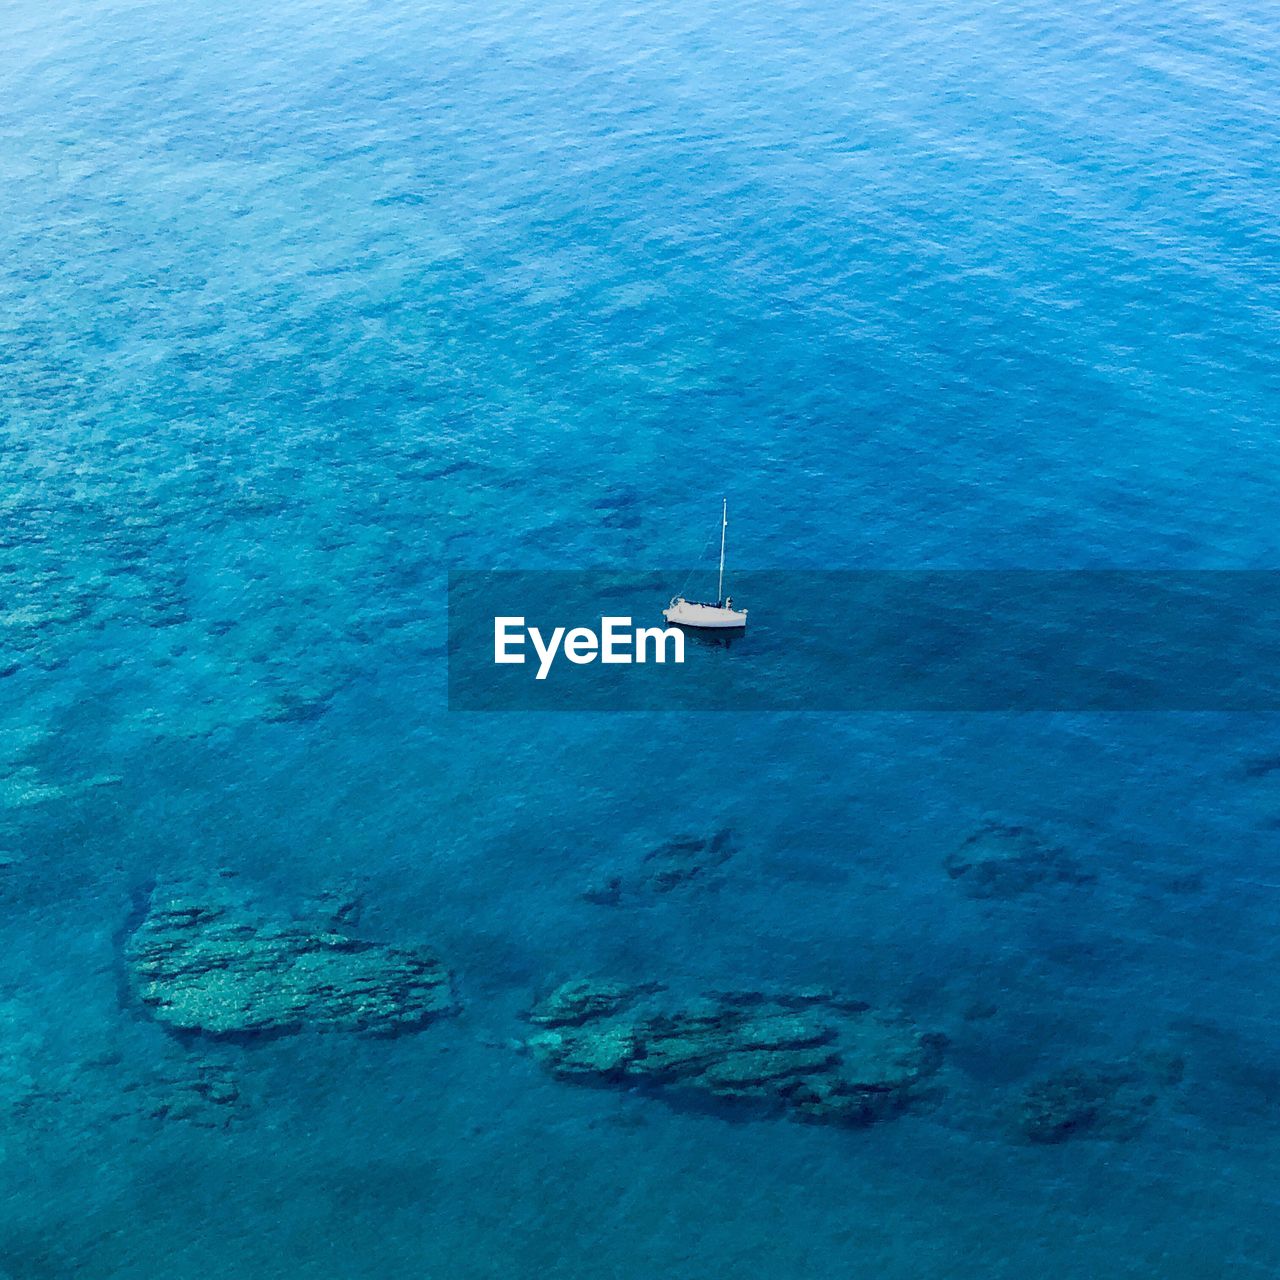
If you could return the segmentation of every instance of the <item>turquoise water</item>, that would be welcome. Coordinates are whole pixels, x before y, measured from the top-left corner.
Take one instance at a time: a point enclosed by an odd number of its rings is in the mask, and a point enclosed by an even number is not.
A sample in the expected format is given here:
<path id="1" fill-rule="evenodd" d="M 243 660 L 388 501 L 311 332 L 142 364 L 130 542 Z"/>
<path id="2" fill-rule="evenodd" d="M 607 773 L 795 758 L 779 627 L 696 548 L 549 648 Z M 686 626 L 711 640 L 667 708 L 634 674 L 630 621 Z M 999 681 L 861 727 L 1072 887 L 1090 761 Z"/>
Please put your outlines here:
<path id="1" fill-rule="evenodd" d="M 1235 716 L 469 716 L 445 711 L 444 581 L 449 568 L 654 568 L 693 560 L 726 493 L 740 568 L 1277 567 L 1278 24 L 1266 5 L 939 3 L 312 5 L 278 5 L 8 4 L 0 64 L 0 887 L 3 897 L 0 1256 L 10 1277 L 401 1277 L 1272 1277 L 1277 1271 L 1280 746 L 1272 718 Z M 805 1126 L 556 1081 L 518 1048 L 531 999 L 578 973 L 723 988 L 830 984 L 949 1037 L 935 1097 L 866 1131 Z M 220 869 L 282 913 L 341 883 L 361 894 L 363 937 L 430 944 L 456 969 L 463 1013 L 395 1040 L 315 1031 L 246 1043 L 172 1037 L 131 999 L 123 956 L 150 885 Z M 1179 1061 L 1138 1131 L 1031 1144 L 1016 1122 L 1027 1087 L 1075 1063 L 1127 1064 Z M 943 864 L 985 821 L 1026 825 L 1069 852 L 1079 879 L 977 898 Z M 582 893 L 672 835 L 727 827 L 739 849 L 712 884 L 603 904 Z M 235 1079 L 235 1104 L 182 1111 L 172 1100 L 202 1070 Z"/>

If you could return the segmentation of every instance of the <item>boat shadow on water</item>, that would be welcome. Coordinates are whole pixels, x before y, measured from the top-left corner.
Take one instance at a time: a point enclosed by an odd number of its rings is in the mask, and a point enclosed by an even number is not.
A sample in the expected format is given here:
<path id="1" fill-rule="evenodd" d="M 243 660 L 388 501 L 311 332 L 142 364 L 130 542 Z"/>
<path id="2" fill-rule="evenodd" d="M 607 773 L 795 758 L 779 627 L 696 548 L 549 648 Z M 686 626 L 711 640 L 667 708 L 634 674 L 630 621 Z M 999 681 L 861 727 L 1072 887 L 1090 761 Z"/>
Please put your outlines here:
<path id="1" fill-rule="evenodd" d="M 719 648 L 728 649 L 746 638 L 745 628 L 735 629 L 709 629 L 675 623 L 669 623 L 686 636 L 690 642 L 709 648 Z"/>

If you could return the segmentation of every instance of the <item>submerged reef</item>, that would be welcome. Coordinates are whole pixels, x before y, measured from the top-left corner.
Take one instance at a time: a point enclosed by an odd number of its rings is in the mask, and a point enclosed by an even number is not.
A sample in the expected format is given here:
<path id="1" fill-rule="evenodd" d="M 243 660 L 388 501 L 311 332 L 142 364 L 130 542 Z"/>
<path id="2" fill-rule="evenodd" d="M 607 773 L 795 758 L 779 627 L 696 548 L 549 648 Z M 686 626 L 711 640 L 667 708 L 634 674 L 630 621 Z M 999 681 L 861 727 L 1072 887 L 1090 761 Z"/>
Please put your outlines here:
<path id="1" fill-rule="evenodd" d="M 232 1064 L 204 1055 L 196 1056 L 170 1039 L 158 1045 L 96 1026 L 78 1027 L 72 1038 L 63 1037 L 64 1026 L 49 1024 L 46 1010 L 30 999 L 0 998 L 0 1020 L 7 1050 L 0 1060 L 0 1116 L 4 1123 L 0 1154 L 25 1148 L 28 1143 L 64 1133 L 104 1132 L 117 1123 L 165 1124 L 177 1122 L 207 1129 L 229 1129 L 239 1123 L 250 1112 L 250 1102 Z"/>
<path id="2" fill-rule="evenodd" d="M 1023 1137 L 1034 1143 L 1051 1144 L 1081 1137 L 1127 1140 L 1139 1132 L 1160 1100 L 1161 1091 L 1181 1080 L 1183 1068 L 1181 1058 L 1165 1056 L 1116 1064 L 1070 1066 L 1034 1083 L 1023 1093 L 1017 1126 Z"/>
<path id="3" fill-rule="evenodd" d="M 708 837 L 684 836 L 665 841 L 645 855 L 640 881 L 642 886 L 658 893 L 664 893 L 699 880 L 705 881 L 713 871 L 728 861 L 734 853 L 734 837 L 731 829 L 723 828 Z"/>
<path id="4" fill-rule="evenodd" d="M 674 890 L 700 886 L 707 887 L 715 883 L 715 873 L 735 855 L 737 839 L 730 828 L 722 828 L 710 835 L 682 835 L 663 841 L 645 854 L 634 874 L 626 875 L 619 872 L 607 872 L 587 887 L 582 896 L 589 901 L 602 905 L 618 905 L 625 896 L 643 896 L 669 893 Z"/>
<path id="5" fill-rule="evenodd" d="M 1031 890 L 1052 885 L 1090 885 L 1097 879 L 1063 848 L 1048 842 L 1026 827 L 988 821 L 943 861 L 946 872 L 968 896 L 976 898 L 1011 898 Z"/>
<path id="6" fill-rule="evenodd" d="M 132 993 L 154 1018 L 173 1030 L 219 1036 L 289 1033 L 305 1028 L 395 1034 L 455 1010 L 451 973 L 432 952 L 418 948 L 402 948 L 355 938 L 328 920 L 295 921 L 262 914 L 219 888 L 183 888 L 154 890 L 145 916 L 125 944 L 125 964 Z"/>
<path id="7" fill-rule="evenodd" d="M 68 1062 L 38 1074 L 27 1073 L 16 1078 L 6 1075 L 0 1083 L 0 1110 L 4 1110 L 9 1134 L 50 1132 L 68 1124 L 134 1121 L 164 1123 L 179 1122 L 206 1129 L 222 1130 L 234 1127 L 245 1119 L 250 1109 L 236 1077 L 221 1064 L 164 1060 L 143 1067 L 127 1066 L 119 1054 L 106 1053 L 75 1062 Z"/>
<path id="8" fill-rule="evenodd" d="M 861 1126 L 900 1111 L 941 1061 L 942 1037 L 918 1033 L 910 1024 L 874 1013 L 861 1003 L 837 1000 L 821 991 L 766 996 L 760 992 L 714 993 L 690 1000 L 671 1000 L 658 985 L 635 986 L 577 979 L 561 986 L 534 1006 L 527 1018 L 541 1029 L 527 1040 L 531 1054 L 558 1079 L 651 1087 L 674 1101 L 746 1105 L 799 1120 Z"/>
<path id="9" fill-rule="evenodd" d="M 152 1120 L 182 1121 L 206 1128 L 230 1128 L 240 1117 L 246 1106 L 238 1082 L 230 1072 L 216 1064 L 196 1064 L 191 1072 L 161 1077 L 151 1082 L 143 1104 Z"/>

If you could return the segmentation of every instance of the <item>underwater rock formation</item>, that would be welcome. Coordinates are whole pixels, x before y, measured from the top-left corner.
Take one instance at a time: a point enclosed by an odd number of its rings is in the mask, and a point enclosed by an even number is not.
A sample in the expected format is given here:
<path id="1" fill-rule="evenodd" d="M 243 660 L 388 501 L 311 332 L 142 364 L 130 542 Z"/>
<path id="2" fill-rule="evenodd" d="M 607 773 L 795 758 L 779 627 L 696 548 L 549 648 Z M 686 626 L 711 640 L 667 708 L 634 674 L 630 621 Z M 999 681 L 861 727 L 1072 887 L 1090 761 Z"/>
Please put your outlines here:
<path id="1" fill-rule="evenodd" d="M 641 877 L 642 884 L 657 893 L 665 893 L 699 879 L 705 880 L 711 872 L 725 863 L 733 856 L 734 842 L 732 830 L 723 828 L 708 837 L 684 836 L 665 841 L 645 855 Z"/>
<path id="2" fill-rule="evenodd" d="M 152 1047 L 140 1055 L 137 1046 L 104 1039 L 85 1055 L 67 1053 L 67 1045 L 45 1034 L 35 1012 L 14 1027 L 9 1015 L 29 1011 L 13 1003 L 0 1010 L 8 1034 L 9 1055 L 0 1070 L 0 1108 L 6 1139 L 21 1143 L 62 1130 L 102 1129 L 121 1123 L 183 1123 L 206 1129 L 229 1129 L 246 1118 L 251 1108 L 230 1066 L 190 1056 L 176 1047 L 169 1051 Z"/>
<path id="3" fill-rule="evenodd" d="M 920 1083 L 936 1069 L 941 1058 L 942 1037 L 920 1034 L 907 1023 L 879 1016 L 860 1003 L 839 1001 L 822 991 L 769 997 L 757 992 L 715 993 L 693 1000 L 669 1001 L 660 986 L 632 986 L 588 980 L 567 982 L 534 1006 L 527 1017 L 541 1029 L 527 1040 L 531 1053 L 555 1076 L 567 1080 L 653 1087 L 672 1100 L 749 1104 L 796 1119 L 846 1125 L 864 1125 L 903 1109 Z"/>
<path id="4" fill-rule="evenodd" d="M 219 890 L 155 891 L 146 915 L 127 942 L 125 959 L 132 991 L 153 1017 L 173 1030 L 223 1036 L 288 1033 L 306 1028 L 391 1034 L 417 1027 L 455 1009 L 450 971 L 430 952 L 361 940 L 333 928 L 328 921 L 312 924 L 262 916 Z"/>
<path id="5" fill-rule="evenodd" d="M 973 834 L 943 862 L 949 878 L 957 881 L 968 896 L 979 898 L 1010 898 L 1033 889 L 1055 884 L 1086 885 L 1097 880 L 1061 847 L 1047 843 L 1026 827 L 989 822 Z"/>
<path id="6" fill-rule="evenodd" d="M 732 829 L 722 828 L 707 836 L 685 835 L 666 840 L 646 853 L 634 875 L 627 876 L 613 871 L 605 872 L 581 894 L 586 900 L 602 905 L 617 905 L 628 895 L 666 894 L 674 890 L 699 885 L 706 886 L 714 882 L 715 872 L 734 856 L 736 843 Z"/>
<path id="7" fill-rule="evenodd" d="M 1181 1080 L 1182 1062 L 1177 1057 L 1111 1065 L 1071 1066 L 1033 1084 L 1023 1093 L 1017 1126 L 1025 1138 L 1034 1143 L 1053 1144 L 1080 1137 L 1126 1140 L 1138 1134 L 1158 1102 L 1162 1088 Z"/>
<path id="8" fill-rule="evenodd" d="M 140 1090 L 147 1115 L 156 1121 L 181 1121 L 205 1128 L 228 1128 L 241 1118 L 245 1108 L 239 1085 L 229 1072 L 213 1064 L 200 1064 L 193 1072 L 152 1079 Z"/>

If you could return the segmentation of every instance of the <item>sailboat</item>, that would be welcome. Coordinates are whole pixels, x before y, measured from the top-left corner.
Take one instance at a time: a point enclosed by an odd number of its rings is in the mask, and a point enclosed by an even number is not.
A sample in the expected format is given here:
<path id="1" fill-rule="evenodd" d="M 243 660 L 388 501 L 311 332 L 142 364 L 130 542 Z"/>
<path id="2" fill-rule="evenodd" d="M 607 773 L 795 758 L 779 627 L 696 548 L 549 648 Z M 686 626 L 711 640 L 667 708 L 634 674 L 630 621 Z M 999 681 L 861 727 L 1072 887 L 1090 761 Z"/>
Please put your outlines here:
<path id="1" fill-rule="evenodd" d="M 714 603 L 687 600 L 683 595 L 674 596 L 662 614 L 669 625 L 711 629 L 745 629 L 747 618 L 747 609 L 733 609 L 731 597 L 724 596 L 725 541 L 727 526 L 727 499 L 723 499 L 719 575 L 717 598 Z"/>

